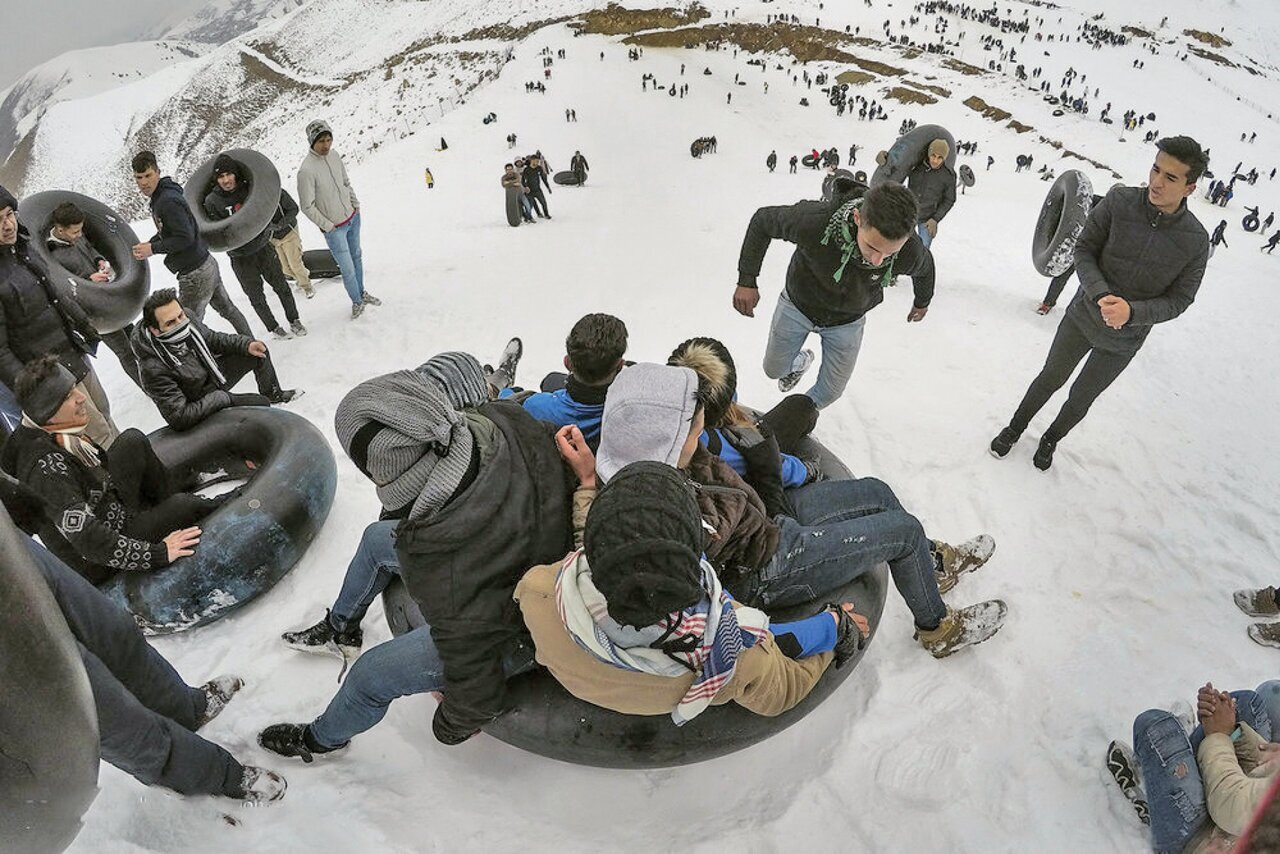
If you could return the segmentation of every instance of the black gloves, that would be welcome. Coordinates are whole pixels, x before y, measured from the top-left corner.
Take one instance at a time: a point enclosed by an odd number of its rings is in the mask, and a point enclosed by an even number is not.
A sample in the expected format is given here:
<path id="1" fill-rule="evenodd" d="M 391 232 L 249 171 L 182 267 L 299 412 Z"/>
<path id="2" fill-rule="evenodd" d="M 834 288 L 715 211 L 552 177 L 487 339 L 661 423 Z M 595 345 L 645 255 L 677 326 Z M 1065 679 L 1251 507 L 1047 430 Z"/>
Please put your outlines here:
<path id="1" fill-rule="evenodd" d="M 780 451 L 776 440 L 766 424 L 760 423 L 754 426 L 740 426 L 721 428 L 722 435 L 744 458 L 747 469 L 746 480 L 756 491 L 765 505 L 766 511 L 770 517 L 788 514 L 788 506 L 783 491 Z"/>

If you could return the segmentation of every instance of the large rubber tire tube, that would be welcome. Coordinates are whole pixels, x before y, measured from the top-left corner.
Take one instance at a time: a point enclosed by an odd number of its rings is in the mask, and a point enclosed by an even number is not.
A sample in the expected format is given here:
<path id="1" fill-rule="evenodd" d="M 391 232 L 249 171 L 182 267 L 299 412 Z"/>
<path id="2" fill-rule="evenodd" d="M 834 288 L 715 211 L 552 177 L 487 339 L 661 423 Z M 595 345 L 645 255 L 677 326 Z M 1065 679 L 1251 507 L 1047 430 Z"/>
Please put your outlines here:
<path id="1" fill-rule="evenodd" d="M 244 471 L 244 460 L 254 461 L 256 469 L 237 497 L 231 499 L 203 521 L 201 540 L 194 553 L 158 571 L 119 573 L 101 587 L 109 597 L 132 612 L 148 634 L 170 634 L 211 623 L 270 589 L 299 561 L 325 521 L 336 490 L 336 463 L 322 432 L 304 418 L 282 409 L 267 407 L 234 407 L 219 411 L 189 431 L 175 432 L 166 427 L 150 435 L 153 447 L 177 488 L 193 488 L 200 472 Z"/>
<path id="2" fill-rule="evenodd" d="M 231 149 L 224 152 L 242 165 L 251 188 L 250 193 L 239 211 L 227 219 L 213 221 L 205 212 L 204 199 L 215 185 L 213 170 L 216 156 L 205 161 L 191 175 L 184 186 L 184 197 L 195 218 L 199 231 L 211 250 L 224 252 L 243 248 L 260 239 L 265 246 L 269 235 L 266 231 L 280 204 L 281 180 L 277 169 L 267 157 L 251 149 Z"/>
<path id="3" fill-rule="evenodd" d="M 18 852 L 60 852 L 73 842 L 81 827 L 81 818 L 96 796 L 99 764 L 99 732 L 93 696 L 78 646 L 53 595 L 8 512 L 0 507 L 0 670 L 0 822 L 0 849 Z"/>
<path id="4" fill-rule="evenodd" d="M 1242 219 L 1242 228 L 1247 232 L 1251 233 L 1257 231 L 1260 226 L 1260 221 L 1258 215 L 1255 213 L 1250 213 Z"/>
<path id="5" fill-rule="evenodd" d="M 775 735 L 802 719 L 834 692 L 855 668 L 873 639 L 886 601 L 888 567 L 882 564 L 839 589 L 825 593 L 817 602 L 769 613 L 776 622 L 810 617 L 825 601 L 853 601 L 870 622 L 873 634 L 862 650 L 840 670 L 831 665 L 810 693 L 792 709 L 774 718 L 757 715 L 735 703 L 711 707 L 684 726 L 676 727 L 668 716 L 635 716 L 621 714 L 583 701 L 566 692 L 548 671 L 540 669 L 509 679 L 507 694 L 510 711 L 485 727 L 487 733 L 511 745 L 558 761 L 599 767 L 633 769 L 661 768 L 692 764 L 736 752 Z M 383 593 L 384 610 L 391 632 L 397 636 L 425 624 L 422 613 L 398 577 Z M 851 475 L 845 465 L 816 441 L 805 438 L 801 456 L 816 456 L 829 477 L 850 479 Z"/>
<path id="6" fill-rule="evenodd" d="M 846 169 L 840 168 L 832 173 L 824 177 L 822 184 L 822 201 L 830 201 L 834 196 L 834 185 L 838 179 L 843 178 L 850 182 L 854 182 L 854 176 L 852 172 Z"/>
<path id="7" fill-rule="evenodd" d="M 1085 225 L 1093 200 L 1093 190 L 1089 178 L 1078 170 L 1068 170 L 1060 175 L 1051 186 L 1043 204 L 1033 233 L 1032 258 L 1035 269 L 1043 275 L 1053 277 L 1060 275 L 1074 264 L 1074 254 L 1076 243 Z"/>
<path id="8" fill-rule="evenodd" d="M 888 181 L 904 183 L 912 169 L 926 158 L 929 144 L 935 139 L 944 139 L 948 145 L 948 154 L 944 164 L 954 175 L 956 168 L 957 146 L 951 133 L 940 125 L 921 125 L 899 138 L 888 151 L 886 162 L 878 167 L 872 175 L 870 185 L 874 187 Z"/>
<path id="9" fill-rule="evenodd" d="M 32 232 L 31 249 L 48 267 L 50 280 L 62 295 L 75 301 L 85 310 L 98 333 L 115 332 L 137 319 L 150 289 L 148 262 L 134 259 L 131 248 L 140 242 L 128 222 L 112 209 L 93 198 L 69 191 L 53 190 L 34 194 L 23 199 L 18 208 L 19 219 Z M 108 283 L 97 283 L 71 274 L 48 253 L 46 242 L 52 223 L 53 210 L 67 201 L 76 204 L 85 214 L 84 237 L 108 260 L 116 274 L 115 280 Z"/>

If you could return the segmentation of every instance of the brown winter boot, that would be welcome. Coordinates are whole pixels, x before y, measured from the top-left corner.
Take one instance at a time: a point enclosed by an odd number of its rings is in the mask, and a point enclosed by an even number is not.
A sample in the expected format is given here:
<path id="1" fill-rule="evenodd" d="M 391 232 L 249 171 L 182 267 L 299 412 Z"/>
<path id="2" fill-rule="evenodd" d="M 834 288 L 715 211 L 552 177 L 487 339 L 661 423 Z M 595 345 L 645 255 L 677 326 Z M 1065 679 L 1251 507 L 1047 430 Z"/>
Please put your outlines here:
<path id="1" fill-rule="evenodd" d="M 936 540 L 932 541 L 932 549 L 935 559 L 935 569 L 939 592 L 945 594 L 955 587 L 960 575 L 976 570 L 985 564 L 994 553 L 995 541 L 991 536 L 981 534 L 957 546 Z"/>
<path id="2" fill-rule="evenodd" d="M 917 630 L 915 635 L 925 649 L 936 658 L 944 658 L 962 649 L 984 642 L 1000 630 L 1007 612 L 1007 607 L 1002 600 L 991 600 L 956 610 L 948 609 L 946 615 L 935 630 Z"/>

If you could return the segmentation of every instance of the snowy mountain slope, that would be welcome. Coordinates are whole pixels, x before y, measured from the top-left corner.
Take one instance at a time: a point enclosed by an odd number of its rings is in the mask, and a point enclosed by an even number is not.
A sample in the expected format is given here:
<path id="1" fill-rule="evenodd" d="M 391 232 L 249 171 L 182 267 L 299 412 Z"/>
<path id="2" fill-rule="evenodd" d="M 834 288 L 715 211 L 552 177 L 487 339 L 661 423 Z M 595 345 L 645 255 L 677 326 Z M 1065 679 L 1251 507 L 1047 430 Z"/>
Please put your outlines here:
<path id="1" fill-rule="evenodd" d="M 181 39 L 213 44 L 223 44 L 267 22 L 278 20 L 304 4 L 307 0 L 212 0 L 190 12 L 180 12 L 158 24 L 152 31 L 153 38 Z"/>

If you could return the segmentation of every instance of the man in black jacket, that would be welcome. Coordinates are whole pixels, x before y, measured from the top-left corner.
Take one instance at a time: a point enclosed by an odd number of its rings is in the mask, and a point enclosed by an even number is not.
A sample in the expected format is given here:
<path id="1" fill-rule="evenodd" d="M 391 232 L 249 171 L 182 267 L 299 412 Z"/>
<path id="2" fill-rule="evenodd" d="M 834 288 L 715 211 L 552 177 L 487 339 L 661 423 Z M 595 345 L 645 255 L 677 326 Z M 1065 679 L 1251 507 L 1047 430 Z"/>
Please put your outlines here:
<path id="1" fill-rule="evenodd" d="M 297 226 L 299 208 L 296 202 L 286 190 L 282 188 L 279 207 L 271 223 L 271 233 L 270 242 L 275 249 L 281 266 L 284 272 L 293 278 L 299 289 L 310 300 L 315 294 L 309 271 L 304 263 L 301 238 Z"/>
<path id="2" fill-rule="evenodd" d="M 82 308 L 72 300 L 63 300 L 57 294 L 44 265 L 31 251 L 29 233 L 17 220 L 17 200 L 4 188 L 0 186 L 0 382 L 12 390 L 25 363 L 46 354 L 54 354 L 75 378 L 77 386 L 86 398 L 87 421 L 86 434 L 102 447 L 109 447 L 120 433 L 111 419 L 108 399 L 89 360 L 100 339 Z"/>
<path id="3" fill-rule="evenodd" d="M 822 339 L 822 364 L 813 387 L 805 392 L 820 409 L 840 398 L 850 378 L 860 349 L 866 313 L 883 301 L 883 291 L 898 274 L 913 277 L 915 304 L 907 316 L 907 322 L 922 321 L 934 293 L 935 274 L 932 256 L 916 235 L 917 205 L 913 194 L 900 184 L 886 183 L 865 191 L 863 185 L 838 182 L 832 202 L 803 201 L 789 206 L 761 207 L 751 218 L 740 253 L 738 285 L 732 298 L 735 310 L 751 318 L 760 299 L 756 281 L 771 240 L 783 239 L 796 245 L 787 273 L 785 290 L 774 313 L 764 363 L 765 375 L 778 380 L 781 392 L 791 391 L 815 359 L 812 350 L 802 348 L 809 333 L 817 333 Z"/>
<path id="4" fill-rule="evenodd" d="M 268 405 L 288 402 L 301 395 L 301 390 L 282 390 L 265 343 L 249 337 L 210 330 L 193 317 L 188 317 L 172 288 L 155 291 L 143 305 L 142 320 L 134 330 L 133 345 L 139 359 L 143 387 L 170 426 L 178 431 L 190 429 L 215 412 L 234 405 Z M 251 370 L 255 376 L 259 393 L 232 393 L 230 389 Z"/>
<path id="5" fill-rule="evenodd" d="M 196 319 L 202 321 L 206 310 L 210 306 L 230 323 L 237 333 L 251 338 L 252 332 L 246 320 L 229 296 L 222 283 L 218 266 L 199 231 L 197 223 L 184 198 L 182 188 L 170 177 L 160 177 L 155 154 L 145 150 L 133 158 L 132 165 L 136 186 L 150 201 L 150 210 L 158 232 L 148 242 L 133 246 L 133 256 L 142 261 L 156 254 L 165 255 L 164 264 L 177 278 L 183 303 L 187 305 Z"/>
<path id="6" fill-rule="evenodd" d="M 545 184 L 548 194 L 551 190 L 539 156 L 535 155 L 529 158 L 528 163 L 522 171 L 522 182 L 526 190 L 526 195 L 535 212 L 543 218 L 550 219 L 546 199 L 541 188 Z"/>
<path id="7" fill-rule="evenodd" d="M 1010 423 L 990 443 L 991 454 L 1002 459 L 1052 395 L 1065 384 L 1080 361 L 1088 357 L 1056 419 L 1045 432 L 1032 461 L 1041 471 L 1050 468 L 1057 443 L 1086 415 L 1094 400 L 1120 375 L 1140 349 L 1153 325 L 1175 319 L 1192 304 L 1200 286 L 1209 254 L 1209 235 L 1185 203 L 1207 166 L 1207 159 L 1196 140 L 1182 136 L 1160 139 L 1147 187 L 1115 187 L 1091 212 L 1075 249 L 1075 262 L 1081 285 L 1061 322 L 1040 374 L 1032 382 Z"/>
<path id="8" fill-rule="evenodd" d="M 270 223 L 267 228 L 247 244 L 227 252 L 235 275 L 255 311 L 268 330 L 278 339 L 286 339 L 292 336 L 277 321 L 265 298 L 264 283 L 271 286 L 281 303 L 293 334 L 301 336 L 308 332 L 301 322 L 297 307 L 275 250 L 270 244 L 273 227 Z M 203 201 L 205 211 L 212 220 L 229 219 L 240 210 L 253 190 L 240 162 L 224 153 L 216 157 L 213 170 L 215 184 Z"/>
<path id="9" fill-rule="evenodd" d="M 938 225 L 956 202 L 956 175 L 946 163 L 949 152 L 948 143 L 942 139 L 935 139 L 930 143 L 926 157 L 908 173 L 907 186 L 915 195 L 919 206 L 917 232 L 925 247 L 930 247 L 932 239 L 936 236 Z"/>
<path id="10" fill-rule="evenodd" d="M 589 165 L 580 151 L 576 150 L 570 162 L 570 167 L 577 179 L 577 186 L 584 186 L 586 181 Z"/>

